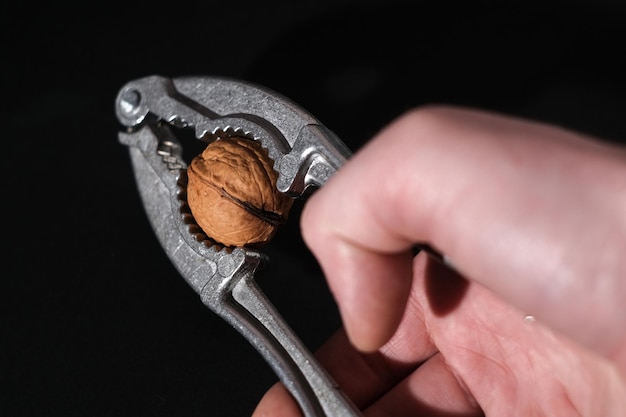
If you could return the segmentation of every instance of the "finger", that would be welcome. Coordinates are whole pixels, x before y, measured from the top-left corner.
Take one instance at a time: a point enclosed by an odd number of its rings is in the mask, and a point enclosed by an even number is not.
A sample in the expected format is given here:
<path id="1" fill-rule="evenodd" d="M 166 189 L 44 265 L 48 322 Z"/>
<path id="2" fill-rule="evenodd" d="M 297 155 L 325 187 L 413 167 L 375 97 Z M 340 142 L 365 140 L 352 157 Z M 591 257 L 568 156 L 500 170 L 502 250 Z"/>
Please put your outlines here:
<path id="1" fill-rule="evenodd" d="M 267 391 L 253 412 L 252 417 L 302 417 L 302 414 L 297 403 L 287 390 L 282 383 L 276 383 Z"/>
<path id="2" fill-rule="evenodd" d="M 343 329 L 338 330 L 316 351 L 315 356 L 349 398 L 361 409 L 374 402 L 426 360 L 435 354 L 437 350 L 430 338 L 423 319 L 424 314 L 419 303 L 409 303 L 398 330 L 387 344 L 376 352 L 364 353 L 355 349 Z M 259 417 L 264 415 L 289 416 L 299 416 L 299 409 L 295 402 L 280 382 L 268 391 L 257 406 L 254 416 Z M 427 260 L 425 256 L 419 255 L 415 261 L 424 264 Z M 408 291 L 412 298 L 417 298 L 413 291 L 421 291 L 417 287 Z"/>
<path id="3" fill-rule="evenodd" d="M 414 372 L 370 404 L 363 414 L 367 417 L 391 417 L 420 415 L 432 417 L 453 415 L 458 416 L 479 416 L 483 414 L 480 408 L 447 365 L 440 354 L 435 354 Z M 253 417 L 302 417 L 301 412 L 297 404 L 282 383 L 276 383 L 263 397 L 253 412 Z"/>
<path id="4" fill-rule="evenodd" d="M 429 372 L 418 371 L 418 375 L 431 375 L 426 377 L 411 376 L 438 355 L 441 348 L 437 342 L 442 340 L 441 333 L 444 328 L 439 324 L 433 328 L 434 316 L 443 316 L 440 320 L 445 321 L 448 316 L 455 322 L 448 324 L 450 330 L 457 326 L 471 327 L 472 317 L 467 317 L 466 321 L 458 320 L 455 314 L 448 314 L 446 310 L 455 308 L 466 311 L 468 302 L 462 295 L 469 291 L 467 281 L 425 254 L 418 254 L 413 261 L 414 278 L 409 293 L 409 299 L 399 326 L 391 339 L 376 352 L 364 353 L 353 346 L 343 330 L 338 331 L 317 350 L 316 356 L 347 395 L 362 409 L 377 403 L 388 396 L 391 391 L 397 392 L 389 398 L 401 400 L 419 409 L 434 408 L 459 411 L 464 410 L 476 411 L 477 407 L 471 396 L 463 390 L 460 383 L 447 366 L 428 366 Z M 440 386 L 423 388 L 429 377 Z M 445 375 L 434 376 L 435 368 Z M 455 331 L 449 331 L 453 340 Z M 437 297 L 432 296 L 433 291 L 438 293 Z M 431 282 L 438 287 L 433 290 Z M 387 404 L 380 409 L 391 407 Z M 480 299 L 472 302 L 480 304 Z M 445 398 L 445 392 L 449 392 L 449 396 Z M 457 346 L 455 341 L 448 343 Z"/>
<path id="5" fill-rule="evenodd" d="M 458 381 L 460 387 L 467 387 L 471 390 L 470 403 L 473 398 L 488 415 L 502 415 L 515 408 L 519 415 L 552 415 L 556 414 L 603 415 L 609 410 L 624 410 L 624 381 L 617 371 L 615 365 L 568 338 L 561 336 L 539 322 L 528 320 L 521 312 L 481 285 L 469 283 L 464 287 L 460 276 L 438 262 L 423 263 L 415 262 L 415 282 L 411 300 L 423 306 L 424 318 L 433 342 Z"/>
<path id="6" fill-rule="evenodd" d="M 326 256 L 335 269 L 342 272 L 342 283 L 330 280 L 329 286 L 335 297 L 341 300 L 338 307 L 351 340 L 364 352 L 373 352 L 390 339 L 401 320 L 411 284 L 411 252 L 382 254 L 371 250 L 356 243 L 338 242 Z M 342 285 L 349 282 L 358 282 L 360 285 Z M 324 268 L 327 276 L 332 274 Z"/>
<path id="7" fill-rule="evenodd" d="M 449 416 L 453 415 L 459 417 L 482 416 L 483 412 L 473 398 L 446 364 L 441 354 L 438 353 L 431 358 L 391 390 L 369 407 L 363 414 L 367 417 L 390 417 L 413 416 L 417 415 L 428 417 Z"/>
<path id="8" fill-rule="evenodd" d="M 462 274 L 479 281 L 516 305 L 604 354 L 614 355 L 626 338 L 626 330 L 622 324 L 626 318 L 622 303 L 626 290 L 621 278 L 625 274 L 626 232 L 626 154 L 623 150 L 552 127 L 479 112 L 449 109 L 424 109 L 408 114 L 383 131 L 355 155 L 306 205 L 302 218 L 303 236 L 322 266 L 338 305 L 350 338 L 359 349 L 373 351 L 388 339 L 399 322 L 406 298 L 399 294 L 410 285 L 409 250 L 415 242 L 426 241 L 446 254 Z"/>
<path id="9" fill-rule="evenodd" d="M 476 404 L 441 358 L 431 338 L 424 319 L 424 308 L 431 308 L 424 295 L 424 278 L 428 270 L 427 265 L 432 261 L 422 254 L 415 258 L 415 269 L 419 276 L 410 292 L 410 300 L 397 331 L 388 343 L 374 353 L 364 353 L 355 349 L 342 328 L 336 332 L 316 351 L 316 357 L 338 385 L 359 409 L 367 409 L 366 416 L 390 416 L 415 415 L 416 411 L 428 416 L 449 415 L 476 415 L 480 410 Z M 265 394 L 255 410 L 254 417 L 270 416 L 285 417 L 301 417 L 298 406 L 283 385 L 278 383 Z M 454 284 L 449 284 L 446 292 L 455 293 Z"/>

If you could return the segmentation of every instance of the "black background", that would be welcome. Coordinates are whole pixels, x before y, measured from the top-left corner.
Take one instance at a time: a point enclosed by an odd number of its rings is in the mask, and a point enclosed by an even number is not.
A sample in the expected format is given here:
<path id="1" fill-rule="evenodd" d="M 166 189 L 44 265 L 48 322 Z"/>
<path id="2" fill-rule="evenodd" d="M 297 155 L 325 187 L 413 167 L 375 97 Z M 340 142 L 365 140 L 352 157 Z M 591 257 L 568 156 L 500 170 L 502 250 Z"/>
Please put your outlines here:
<path id="1" fill-rule="evenodd" d="M 208 310 L 172 267 L 152 233 L 137 193 L 126 148 L 119 144 L 113 104 L 118 89 L 128 81 L 145 76 L 224 75 L 258 83 L 290 97 L 322 121 L 355 150 L 402 111 L 430 102 L 469 105 L 551 122 L 617 142 L 626 139 L 626 100 L 625 73 L 626 9 L 620 1 L 520 2 L 409 2 L 344 0 L 309 2 L 192 2 L 136 4 L 86 2 L 74 5 L 21 3 L 2 7 L 2 172 L 3 242 L 0 287 L 0 416 L 248 416 L 263 393 L 277 378 L 245 340 Z M 300 240 L 295 207 L 289 224 L 266 249 L 272 263 L 258 281 L 304 342 L 313 350 L 339 326 L 336 310 L 317 265 Z"/>

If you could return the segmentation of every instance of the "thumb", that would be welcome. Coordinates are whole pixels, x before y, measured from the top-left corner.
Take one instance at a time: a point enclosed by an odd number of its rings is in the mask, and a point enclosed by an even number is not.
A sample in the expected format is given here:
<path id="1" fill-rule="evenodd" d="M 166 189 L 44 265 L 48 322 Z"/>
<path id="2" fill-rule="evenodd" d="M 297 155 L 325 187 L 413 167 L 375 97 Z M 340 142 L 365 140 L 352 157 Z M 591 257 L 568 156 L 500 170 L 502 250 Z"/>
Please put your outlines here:
<path id="1" fill-rule="evenodd" d="M 621 277 L 626 276 L 626 215 L 626 151 L 552 126 L 471 110 L 450 108 L 424 108 L 407 113 L 381 132 L 349 160 L 307 203 L 302 217 L 303 237 L 320 263 L 337 302 L 349 336 L 358 349 L 375 350 L 393 334 L 404 310 L 411 282 L 411 249 L 416 242 L 427 242 L 449 257 L 460 273 L 483 284 L 513 304 L 589 346 L 605 354 L 624 344 L 626 313 L 622 306 L 626 288 Z"/>

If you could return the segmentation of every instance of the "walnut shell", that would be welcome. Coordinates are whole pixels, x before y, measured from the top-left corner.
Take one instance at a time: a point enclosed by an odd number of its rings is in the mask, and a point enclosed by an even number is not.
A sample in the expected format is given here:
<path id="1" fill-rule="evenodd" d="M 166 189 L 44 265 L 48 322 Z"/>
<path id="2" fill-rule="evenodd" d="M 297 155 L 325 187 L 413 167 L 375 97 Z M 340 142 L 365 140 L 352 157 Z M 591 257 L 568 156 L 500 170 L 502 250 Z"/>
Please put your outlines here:
<path id="1" fill-rule="evenodd" d="M 193 216 L 197 223 L 210 238 L 226 246 L 238 246 L 261 247 L 271 239 L 277 230 L 287 219 L 293 200 L 277 190 L 276 185 L 278 174 L 273 168 L 273 162 L 261 145 L 250 139 L 234 137 L 212 141 L 201 154 L 194 157 L 188 169 L 187 200 Z"/>

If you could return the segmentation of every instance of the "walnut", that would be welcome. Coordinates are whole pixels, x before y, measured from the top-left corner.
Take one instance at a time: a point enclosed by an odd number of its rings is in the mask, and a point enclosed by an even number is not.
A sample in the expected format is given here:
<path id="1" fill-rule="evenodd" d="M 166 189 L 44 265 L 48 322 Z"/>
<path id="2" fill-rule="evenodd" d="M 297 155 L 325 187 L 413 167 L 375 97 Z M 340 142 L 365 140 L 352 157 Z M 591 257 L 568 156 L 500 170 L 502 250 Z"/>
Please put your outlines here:
<path id="1" fill-rule="evenodd" d="M 273 168 L 273 162 L 260 144 L 250 139 L 234 137 L 215 140 L 210 143 L 202 153 L 193 158 L 188 169 L 187 197 L 189 206 L 196 222 L 210 238 L 226 246 L 236 246 L 261 247 L 271 239 L 277 230 L 287 219 L 293 200 L 276 189 L 277 173 Z"/>

